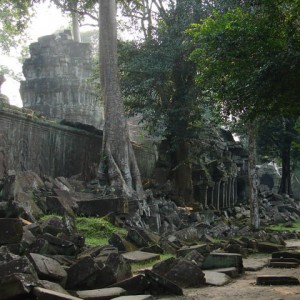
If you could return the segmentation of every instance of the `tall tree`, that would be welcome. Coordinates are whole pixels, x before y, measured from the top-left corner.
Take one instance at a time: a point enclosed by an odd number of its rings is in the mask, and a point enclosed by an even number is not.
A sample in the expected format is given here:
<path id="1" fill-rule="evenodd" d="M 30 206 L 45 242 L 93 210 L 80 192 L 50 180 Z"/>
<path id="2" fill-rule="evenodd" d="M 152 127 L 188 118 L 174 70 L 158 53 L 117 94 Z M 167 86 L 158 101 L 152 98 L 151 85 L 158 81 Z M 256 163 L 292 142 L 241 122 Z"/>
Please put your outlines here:
<path id="1" fill-rule="evenodd" d="M 164 137 L 164 142 L 170 150 L 170 172 L 169 177 L 174 183 L 178 202 L 182 204 L 193 202 L 192 166 L 190 156 L 190 140 L 194 137 L 204 111 L 203 99 L 201 95 L 201 88 L 195 84 L 196 71 L 195 64 L 188 59 L 191 52 L 194 48 L 184 31 L 188 28 L 191 22 L 195 22 L 205 15 L 207 8 L 202 0 L 181 0 L 177 1 L 166 1 L 169 5 L 155 7 L 156 14 L 151 21 L 141 18 L 141 22 L 145 21 L 152 28 L 144 31 L 145 23 L 143 26 L 144 40 L 135 42 L 123 43 L 121 48 L 122 52 L 120 56 L 123 92 L 126 96 L 126 103 L 131 113 L 140 113 L 152 134 L 157 133 Z M 141 13 L 142 17 L 147 10 L 147 16 L 151 15 L 146 6 Z M 145 1 L 149 4 L 152 1 Z"/>
<path id="2" fill-rule="evenodd" d="M 128 130 L 121 93 L 118 68 L 117 45 L 117 35 L 116 6 L 114 0 L 99 0 L 99 21 L 100 33 L 99 40 L 100 62 L 100 70 L 101 88 L 105 111 L 105 120 L 102 153 L 102 160 L 99 168 L 100 174 L 100 178 L 107 178 L 111 186 L 121 193 L 129 197 L 137 196 L 140 200 L 143 198 L 143 191 L 139 169 L 135 157 L 131 142 L 130 142 Z"/>
<path id="3" fill-rule="evenodd" d="M 258 132 L 257 136 L 258 144 L 258 153 L 262 156 L 267 155 L 270 159 L 277 160 L 281 161 L 281 168 L 282 170 L 280 187 L 278 192 L 282 194 L 286 194 L 293 196 L 291 180 L 292 164 L 291 166 L 292 159 L 293 145 L 300 141 L 300 137 L 299 133 L 296 128 L 297 118 L 293 116 L 280 115 L 274 117 L 270 119 L 264 119 L 259 121 L 258 126 Z"/>
<path id="4" fill-rule="evenodd" d="M 72 23 L 72 29 L 73 39 L 78 42 L 81 42 L 80 30 L 79 21 L 78 2 L 80 1 L 75 0 L 71 1 L 61 0 L 52 0 L 53 3 L 59 8 L 63 11 L 68 11 L 71 13 Z"/>
<path id="5" fill-rule="evenodd" d="M 299 13 L 299 2 L 294 0 L 283 1 L 277 0 L 272 2 L 264 0 L 260 1 L 246 1 L 242 4 L 230 9 L 226 13 L 215 11 L 213 15 L 197 25 L 192 30 L 197 48 L 193 53 L 192 58 L 197 64 L 199 74 L 198 79 L 201 85 L 206 88 L 207 95 L 218 102 L 221 110 L 227 114 L 232 114 L 247 122 L 253 120 L 259 115 L 267 115 L 285 112 L 299 113 L 300 105 L 295 107 L 294 103 L 299 103 L 299 85 L 294 84 L 300 79 L 299 70 L 294 66 L 299 64 L 299 36 L 297 10 Z M 258 206 L 257 199 L 250 193 L 251 216 L 252 225 L 256 230 L 259 224 L 256 210 Z M 252 149 L 250 159 L 249 181 L 252 190 L 255 194 L 255 178 L 250 176 L 255 174 L 253 170 L 255 166 L 254 145 L 250 144 Z M 249 138 L 253 136 L 254 125 L 250 123 L 249 130 Z M 291 84 L 289 89 L 285 78 L 289 78 Z M 273 94 L 272 89 L 278 91 Z M 255 139 L 250 139 L 254 143 Z"/>

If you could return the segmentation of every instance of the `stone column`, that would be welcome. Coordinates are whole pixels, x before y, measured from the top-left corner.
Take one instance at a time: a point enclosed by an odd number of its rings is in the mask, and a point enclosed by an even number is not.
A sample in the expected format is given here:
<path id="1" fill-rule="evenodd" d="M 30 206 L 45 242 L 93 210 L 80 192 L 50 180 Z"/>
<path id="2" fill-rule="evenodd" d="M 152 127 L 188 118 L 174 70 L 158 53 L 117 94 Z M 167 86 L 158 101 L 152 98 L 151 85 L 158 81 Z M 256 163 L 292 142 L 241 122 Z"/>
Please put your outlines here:
<path id="1" fill-rule="evenodd" d="M 232 178 L 230 177 L 228 181 L 228 192 L 227 207 L 229 208 L 231 207 L 232 197 Z"/>
<path id="2" fill-rule="evenodd" d="M 224 208 L 227 208 L 228 206 L 228 181 L 226 182 L 224 182 Z"/>
<path id="3" fill-rule="evenodd" d="M 218 211 L 219 209 L 220 211 L 220 187 L 221 183 L 220 181 L 215 183 L 214 194 L 214 205 Z"/>
<path id="4" fill-rule="evenodd" d="M 214 202 L 214 187 L 209 187 L 208 190 L 207 203 L 208 207 L 212 206 L 215 207 Z"/>
<path id="5" fill-rule="evenodd" d="M 225 186 L 225 182 L 222 181 L 220 185 L 220 198 L 219 205 L 220 205 L 219 207 L 221 210 L 224 209 L 225 205 L 225 198 L 226 200 L 225 193 L 226 188 Z"/>

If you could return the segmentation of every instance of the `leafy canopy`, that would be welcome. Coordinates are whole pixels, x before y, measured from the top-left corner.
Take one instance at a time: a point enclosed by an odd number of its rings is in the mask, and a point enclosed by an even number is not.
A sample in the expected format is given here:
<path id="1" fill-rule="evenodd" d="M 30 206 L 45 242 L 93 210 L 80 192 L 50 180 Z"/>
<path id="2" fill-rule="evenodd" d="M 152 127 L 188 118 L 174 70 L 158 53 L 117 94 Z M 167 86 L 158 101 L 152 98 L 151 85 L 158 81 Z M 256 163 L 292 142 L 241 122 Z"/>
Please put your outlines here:
<path id="1" fill-rule="evenodd" d="M 123 43 L 121 49 L 120 60 L 122 84 L 127 106 L 132 113 L 141 113 L 143 118 L 149 126 L 149 130 L 174 139 L 187 138 L 193 134 L 194 127 L 198 125 L 203 114 L 203 109 L 201 93 L 201 88 L 195 84 L 196 69 L 194 63 L 188 58 L 194 48 L 188 36 L 184 33 L 191 23 L 203 17 L 204 9 L 200 0 L 175 1 L 165 10 L 161 10 L 155 24 L 151 29 L 152 34 L 146 36 L 144 41 L 140 42 Z"/>
<path id="2" fill-rule="evenodd" d="M 8 1 L 0 0 L 0 50 L 7 52 L 12 48 L 18 46 L 24 37 L 25 31 L 27 27 L 33 12 L 30 8 L 31 8 L 32 0 L 20 0 Z"/>
<path id="3" fill-rule="evenodd" d="M 248 5 L 238 5 L 224 13 L 215 10 L 212 15 L 199 24 L 194 24 L 188 32 L 192 35 L 197 49 L 193 51 L 191 58 L 197 65 L 198 74 L 197 81 L 205 89 L 208 96 L 216 100 L 225 113 L 253 118 L 261 114 L 268 115 L 278 112 L 300 114 L 300 84 L 300 49 L 299 14 L 300 2 L 295 0 L 284 1 L 280 0 L 269 1 L 263 0 L 261 1 L 253 1 Z"/>

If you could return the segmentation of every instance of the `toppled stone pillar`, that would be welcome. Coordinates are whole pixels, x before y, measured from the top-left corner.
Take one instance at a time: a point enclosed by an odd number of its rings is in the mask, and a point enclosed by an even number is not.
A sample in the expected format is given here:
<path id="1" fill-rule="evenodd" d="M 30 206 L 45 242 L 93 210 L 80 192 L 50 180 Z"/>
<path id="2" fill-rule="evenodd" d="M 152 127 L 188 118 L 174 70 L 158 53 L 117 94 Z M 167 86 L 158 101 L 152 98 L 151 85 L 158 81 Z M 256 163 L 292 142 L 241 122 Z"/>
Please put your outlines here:
<path id="1" fill-rule="evenodd" d="M 23 66 L 23 72 L 26 80 L 21 82 L 20 91 L 24 107 L 32 109 L 40 112 L 44 115 L 51 118 L 87 124 L 95 127 L 101 130 L 103 123 L 103 108 L 96 94 L 93 90 L 89 81 L 92 72 L 91 51 L 89 44 L 76 42 L 70 38 L 66 31 L 58 37 L 55 35 L 51 35 L 40 37 L 37 42 L 30 45 L 30 58 L 26 59 Z"/>

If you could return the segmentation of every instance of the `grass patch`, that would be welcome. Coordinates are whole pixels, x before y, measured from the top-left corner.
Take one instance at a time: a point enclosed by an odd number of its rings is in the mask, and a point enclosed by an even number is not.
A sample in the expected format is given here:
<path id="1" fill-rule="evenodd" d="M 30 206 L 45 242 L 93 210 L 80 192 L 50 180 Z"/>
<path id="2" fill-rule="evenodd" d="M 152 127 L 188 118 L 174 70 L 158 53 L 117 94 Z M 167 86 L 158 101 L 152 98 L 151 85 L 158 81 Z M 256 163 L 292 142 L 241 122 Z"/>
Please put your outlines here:
<path id="1" fill-rule="evenodd" d="M 85 241 L 87 245 L 103 245 L 107 244 L 109 239 L 113 233 L 117 233 L 124 237 L 128 234 L 126 229 L 117 227 L 113 225 L 108 221 L 104 218 L 88 217 L 76 217 L 76 225 L 78 233 L 85 237 Z M 42 221 L 44 221 L 51 217 L 55 217 L 62 218 L 61 216 L 53 214 L 49 215 L 46 215 L 41 218 Z"/>
<path id="2" fill-rule="evenodd" d="M 296 231 L 300 231 L 300 219 L 299 219 L 292 223 L 292 226 L 288 225 L 283 223 L 284 224 L 279 224 L 270 226 L 269 229 L 273 230 L 274 231 L 287 231 L 291 232 Z"/>
<path id="3" fill-rule="evenodd" d="M 103 218 L 85 217 L 79 217 L 75 219 L 78 232 L 84 236 L 86 241 L 86 244 L 91 245 L 100 245 L 107 244 L 108 240 L 113 233 L 117 233 L 125 237 L 127 233 L 127 229 L 117 227 L 113 225 L 109 222 Z"/>

